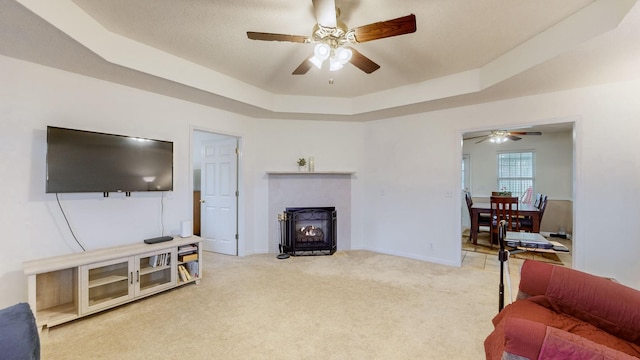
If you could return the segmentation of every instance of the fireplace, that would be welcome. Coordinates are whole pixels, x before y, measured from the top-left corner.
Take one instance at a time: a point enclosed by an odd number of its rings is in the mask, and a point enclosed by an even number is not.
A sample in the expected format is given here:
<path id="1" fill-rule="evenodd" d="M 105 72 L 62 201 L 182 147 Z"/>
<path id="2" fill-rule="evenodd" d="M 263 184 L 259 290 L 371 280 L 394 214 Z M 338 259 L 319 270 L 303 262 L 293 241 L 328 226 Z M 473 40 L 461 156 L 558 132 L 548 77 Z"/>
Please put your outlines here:
<path id="1" fill-rule="evenodd" d="M 335 207 L 299 207 L 297 208 L 287 208 L 280 218 L 281 224 L 281 252 L 295 256 L 300 255 L 332 255 L 336 250 L 336 212 Z"/>

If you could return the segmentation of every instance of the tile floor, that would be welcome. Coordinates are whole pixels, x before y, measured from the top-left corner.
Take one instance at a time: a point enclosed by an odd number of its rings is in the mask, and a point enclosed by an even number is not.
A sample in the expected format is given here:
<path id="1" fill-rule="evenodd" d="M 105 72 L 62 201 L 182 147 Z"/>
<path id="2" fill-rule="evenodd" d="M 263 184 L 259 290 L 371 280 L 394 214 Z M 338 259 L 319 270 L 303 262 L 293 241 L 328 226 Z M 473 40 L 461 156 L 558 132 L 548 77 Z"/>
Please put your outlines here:
<path id="1" fill-rule="evenodd" d="M 499 273 L 500 267 L 500 263 L 497 255 L 487 254 L 473 251 L 463 250 L 461 255 L 462 257 L 462 266 L 479 270 L 491 271 L 492 272 Z M 512 276 L 518 276 L 521 266 L 525 259 L 523 258 L 541 260 L 540 255 L 535 253 L 525 253 L 519 254 L 518 258 L 514 257 L 510 257 L 509 262 L 509 270 Z M 558 258 L 562 261 L 562 265 L 568 267 L 572 267 L 572 258 L 571 253 L 558 253 Z M 560 240 L 561 243 L 571 249 L 571 240 Z M 463 237 L 463 241 L 468 238 Z"/>

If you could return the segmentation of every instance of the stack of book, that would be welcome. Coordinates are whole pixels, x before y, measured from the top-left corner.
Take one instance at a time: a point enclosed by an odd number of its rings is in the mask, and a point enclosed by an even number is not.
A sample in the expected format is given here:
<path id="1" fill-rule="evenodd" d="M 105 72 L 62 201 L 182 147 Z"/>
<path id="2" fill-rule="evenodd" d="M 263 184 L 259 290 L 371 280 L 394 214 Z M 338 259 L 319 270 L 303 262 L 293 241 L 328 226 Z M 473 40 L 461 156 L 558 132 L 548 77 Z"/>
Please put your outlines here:
<path id="1" fill-rule="evenodd" d="M 170 264 L 170 253 L 164 253 L 162 254 L 154 255 L 149 257 L 149 265 L 152 267 L 165 266 L 169 266 Z"/>
<path id="2" fill-rule="evenodd" d="M 184 282 L 199 278 L 198 249 L 197 245 L 193 244 L 189 245 L 181 246 L 178 249 L 178 260 L 183 263 L 178 265 L 178 272 L 180 279 Z"/>
<path id="3" fill-rule="evenodd" d="M 198 262 L 191 262 L 187 263 L 178 265 L 178 272 L 180 276 L 180 279 L 184 282 L 191 281 L 191 280 L 199 278 L 198 266 Z"/>

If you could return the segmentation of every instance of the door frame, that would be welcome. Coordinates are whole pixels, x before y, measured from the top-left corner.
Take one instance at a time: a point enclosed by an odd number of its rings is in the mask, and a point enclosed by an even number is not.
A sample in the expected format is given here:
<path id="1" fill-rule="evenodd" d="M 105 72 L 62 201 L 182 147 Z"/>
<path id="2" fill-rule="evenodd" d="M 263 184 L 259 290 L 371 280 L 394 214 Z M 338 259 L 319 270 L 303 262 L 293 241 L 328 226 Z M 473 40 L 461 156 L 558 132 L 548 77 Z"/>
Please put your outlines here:
<path id="1" fill-rule="evenodd" d="M 242 159 L 243 138 L 241 135 L 199 126 L 191 125 L 189 136 L 189 193 L 193 195 L 194 187 L 194 171 L 195 167 L 194 150 L 195 143 L 194 136 L 195 131 L 207 133 L 217 136 L 232 138 L 236 139 L 238 148 L 237 159 L 236 176 L 238 196 L 236 198 L 236 234 L 238 234 L 236 256 L 244 256 L 246 252 L 246 247 L 242 230 L 244 226 L 245 213 L 243 204 L 244 192 L 243 182 Z M 193 219 L 193 196 L 189 196 L 191 216 Z"/>
<path id="2" fill-rule="evenodd" d="M 464 143 L 463 140 L 464 134 L 469 132 L 488 131 L 498 128 L 520 128 L 533 125 L 541 125 L 561 123 L 573 123 L 572 162 L 572 188 L 573 192 L 572 197 L 573 204 L 572 217 L 573 222 L 572 241 L 572 268 L 578 268 L 582 267 L 584 262 L 580 244 L 575 241 L 576 235 L 580 233 L 580 226 L 577 215 L 576 209 L 579 208 L 576 204 L 580 204 L 580 197 L 581 191 L 580 184 L 577 180 L 581 170 L 579 166 L 579 160 L 581 156 L 581 144 L 582 122 L 580 116 L 569 116 L 564 118 L 547 119 L 534 122 L 529 122 L 525 124 L 518 124 L 491 126 L 469 127 L 459 128 L 457 132 L 457 158 L 462 160 Z M 457 166 L 457 178 L 458 188 L 462 188 L 461 177 L 461 167 Z M 462 204 L 462 191 L 458 191 L 455 197 L 457 204 Z M 462 246 L 459 237 L 456 241 L 456 248 L 458 253 L 462 253 Z M 460 212 L 460 216 L 456 222 L 458 230 L 462 221 L 462 216 Z M 462 265 L 462 257 L 460 257 L 459 267 Z"/>

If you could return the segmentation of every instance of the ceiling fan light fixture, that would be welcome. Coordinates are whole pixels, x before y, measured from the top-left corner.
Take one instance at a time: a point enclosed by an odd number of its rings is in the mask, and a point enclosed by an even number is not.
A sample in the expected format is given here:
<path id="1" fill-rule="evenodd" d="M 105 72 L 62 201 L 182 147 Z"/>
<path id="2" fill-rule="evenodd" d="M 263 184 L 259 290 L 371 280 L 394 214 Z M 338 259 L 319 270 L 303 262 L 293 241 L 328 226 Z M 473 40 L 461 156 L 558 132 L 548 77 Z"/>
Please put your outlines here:
<path id="1" fill-rule="evenodd" d="M 509 139 L 505 136 L 501 136 L 500 135 L 496 136 L 492 136 L 489 140 L 490 142 L 498 144 L 501 144 L 507 141 Z"/>
<path id="2" fill-rule="evenodd" d="M 334 56 L 330 58 L 330 71 L 336 71 L 341 69 L 342 67 L 343 69 L 343 63 L 335 56 Z"/>
<path id="3" fill-rule="evenodd" d="M 350 61 L 350 60 L 352 56 L 352 51 L 349 49 L 340 47 L 335 50 L 335 56 L 340 62 L 343 65 Z"/>
<path id="4" fill-rule="evenodd" d="M 319 70 L 322 66 L 322 63 L 329 57 L 331 52 L 331 48 L 326 44 L 320 43 L 322 44 L 317 44 L 314 49 L 314 56 L 309 59 L 310 63 L 311 61 Z"/>
<path id="5" fill-rule="evenodd" d="M 330 71 L 336 71 L 342 69 L 345 64 L 349 62 L 352 56 L 352 51 L 349 49 L 340 47 L 335 50 L 333 54 L 330 58 Z"/>

